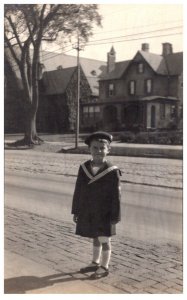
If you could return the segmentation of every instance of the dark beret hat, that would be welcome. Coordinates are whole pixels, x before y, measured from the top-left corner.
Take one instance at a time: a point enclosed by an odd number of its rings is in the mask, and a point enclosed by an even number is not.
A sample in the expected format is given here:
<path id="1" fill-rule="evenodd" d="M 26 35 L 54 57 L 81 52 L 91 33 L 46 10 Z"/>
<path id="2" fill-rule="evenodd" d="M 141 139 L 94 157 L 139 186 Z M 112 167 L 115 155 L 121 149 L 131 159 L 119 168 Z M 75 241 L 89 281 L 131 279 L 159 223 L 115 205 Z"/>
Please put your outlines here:
<path id="1" fill-rule="evenodd" d="M 96 132 L 95 132 L 88 136 L 85 140 L 85 145 L 86 143 L 89 147 L 91 141 L 94 140 L 100 139 L 104 139 L 108 141 L 110 143 L 112 142 L 113 138 L 114 137 L 110 134 L 106 132 L 100 131 Z"/>

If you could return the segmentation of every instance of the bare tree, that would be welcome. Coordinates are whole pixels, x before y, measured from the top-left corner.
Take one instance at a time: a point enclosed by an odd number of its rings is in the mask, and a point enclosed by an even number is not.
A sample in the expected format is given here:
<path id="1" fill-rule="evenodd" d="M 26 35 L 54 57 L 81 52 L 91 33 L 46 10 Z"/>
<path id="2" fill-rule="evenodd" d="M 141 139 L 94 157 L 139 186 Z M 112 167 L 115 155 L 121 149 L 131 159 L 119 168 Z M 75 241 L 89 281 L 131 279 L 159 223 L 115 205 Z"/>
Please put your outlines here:
<path id="1" fill-rule="evenodd" d="M 4 32 L 5 46 L 8 51 L 12 61 L 19 71 L 21 76 L 24 93 L 25 118 L 25 135 L 23 140 L 23 144 L 36 144 L 41 141 L 37 134 L 36 123 L 36 115 L 38 107 L 39 95 L 38 85 L 40 66 L 40 49 L 42 41 L 52 42 L 60 38 L 65 41 L 78 33 L 83 42 L 86 42 L 92 34 L 93 24 L 101 26 L 101 17 L 98 12 L 98 7 L 94 4 L 79 5 L 73 4 L 5 4 L 4 13 Z"/>

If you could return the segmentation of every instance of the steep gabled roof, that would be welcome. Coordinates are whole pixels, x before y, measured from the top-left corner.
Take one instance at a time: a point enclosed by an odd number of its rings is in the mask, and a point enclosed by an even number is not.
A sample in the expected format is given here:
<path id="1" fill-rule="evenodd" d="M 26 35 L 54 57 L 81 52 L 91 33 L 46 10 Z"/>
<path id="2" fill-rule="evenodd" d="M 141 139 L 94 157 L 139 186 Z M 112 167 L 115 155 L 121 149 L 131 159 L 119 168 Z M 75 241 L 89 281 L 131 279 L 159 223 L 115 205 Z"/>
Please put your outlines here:
<path id="1" fill-rule="evenodd" d="M 165 57 L 168 69 L 169 76 L 170 75 L 181 75 L 183 71 L 183 53 L 181 52 L 177 52 L 179 53 L 174 53 L 170 54 Z"/>
<path id="2" fill-rule="evenodd" d="M 159 55 L 143 51 L 139 51 L 139 52 L 144 58 L 151 67 L 157 74 L 168 75 L 180 75 L 183 71 L 183 54 L 182 52 L 167 54 L 169 55 L 163 56 Z"/>
<path id="3" fill-rule="evenodd" d="M 71 78 L 73 74 L 76 69 L 76 67 L 70 67 L 72 68 L 60 69 L 48 72 L 44 72 L 42 80 L 45 88 L 45 94 L 48 95 L 53 95 L 62 94 L 64 93 Z"/>
<path id="4" fill-rule="evenodd" d="M 156 54 L 151 53 L 146 51 L 138 51 L 143 57 L 153 70 L 155 72 L 158 74 L 167 75 L 167 67 L 164 59 L 163 56 Z"/>
<path id="5" fill-rule="evenodd" d="M 131 61 L 129 60 L 126 61 L 118 62 L 115 64 L 115 68 L 112 72 L 108 73 L 105 72 L 101 77 L 100 80 L 108 80 L 117 79 L 121 78 L 121 77 L 126 70 L 128 66 Z"/>
<path id="6" fill-rule="evenodd" d="M 98 95 L 99 87 L 98 79 L 104 71 L 105 73 L 106 71 L 106 62 L 94 59 L 91 59 L 80 57 L 80 64 L 85 75 L 89 83 L 93 95 Z M 52 52 L 42 51 L 41 55 L 41 59 L 45 67 L 46 72 L 47 71 L 51 71 L 57 69 L 57 67 L 62 66 L 63 70 L 71 67 L 76 67 L 77 65 L 77 58 L 78 57 L 64 54 L 63 53 L 59 54 Z"/>
<path id="7" fill-rule="evenodd" d="M 137 56 L 140 55 L 142 56 L 144 60 L 145 60 L 155 73 L 162 75 L 178 75 L 182 74 L 183 68 L 183 54 L 182 52 L 178 53 L 173 53 L 163 57 L 164 56 L 160 55 L 140 50 L 142 51 L 138 51 L 132 60 L 128 60 L 120 62 L 115 63 L 115 69 L 109 73 L 105 73 L 101 76 L 100 80 L 111 80 L 120 79 L 122 76 L 127 70 L 131 63 L 136 60 Z"/>

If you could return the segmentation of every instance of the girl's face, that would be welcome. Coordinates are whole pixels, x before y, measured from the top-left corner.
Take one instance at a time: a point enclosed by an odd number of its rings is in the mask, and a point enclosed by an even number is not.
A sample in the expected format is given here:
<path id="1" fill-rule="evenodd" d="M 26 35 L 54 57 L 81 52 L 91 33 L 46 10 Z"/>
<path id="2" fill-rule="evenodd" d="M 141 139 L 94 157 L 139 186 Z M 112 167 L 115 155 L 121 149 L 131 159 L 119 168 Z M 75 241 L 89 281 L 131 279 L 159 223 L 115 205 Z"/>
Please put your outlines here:
<path id="1" fill-rule="evenodd" d="M 106 142 L 99 141 L 95 140 L 93 140 L 90 145 L 90 152 L 93 158 L 93 160 L 96 164 L 100 164 L 104 162 L 106 159 L 106 157 L 109 152 L 109 144 Z"/>

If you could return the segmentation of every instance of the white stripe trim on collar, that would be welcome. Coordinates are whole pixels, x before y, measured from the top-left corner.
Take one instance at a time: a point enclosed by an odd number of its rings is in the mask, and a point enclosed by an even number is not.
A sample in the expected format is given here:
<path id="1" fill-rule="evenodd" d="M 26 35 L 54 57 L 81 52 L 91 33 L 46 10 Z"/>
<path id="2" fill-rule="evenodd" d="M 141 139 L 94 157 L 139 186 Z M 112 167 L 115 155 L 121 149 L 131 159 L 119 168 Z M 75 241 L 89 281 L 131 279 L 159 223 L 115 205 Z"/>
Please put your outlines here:
<path id="1" fill-rule="evenodd" d="M 95 176 L 92 176 L 88 170 L 87 169 L 84 163 L 80 165 L 82 166 L 82 167 L 87 176 L 90 178 L 90 181 L 87 183 L 90 184 L 101 178 L 113 170 L 118 169 L 118 167 L 116 166 L 112 166 L 103 171 Z"/>
<path id="2" fill-rule="evenodd" d="M 117 166 L 113 166 L 108 168 L 107 169 L 93 177 L 89 182 L 88 184 L 90 184 L 97 180 L 101 178 L 113 170 L 118 169 L 118 167 Z"/>
<path id="3" fill-rule="evenodd" d="M 87 176 L 91 179 L 93 178 L 93 177 L 87 169 L 84 163 L 80 165 L 82 166 L 82 167 Z"/>

